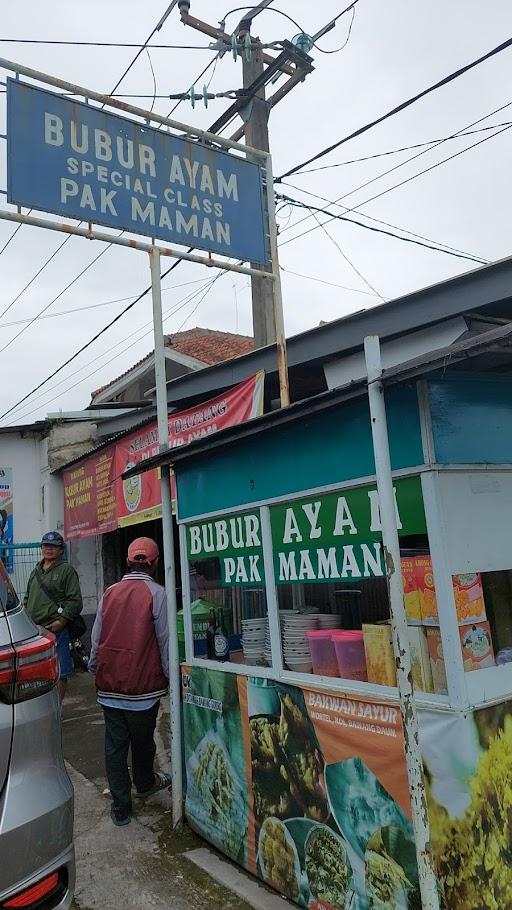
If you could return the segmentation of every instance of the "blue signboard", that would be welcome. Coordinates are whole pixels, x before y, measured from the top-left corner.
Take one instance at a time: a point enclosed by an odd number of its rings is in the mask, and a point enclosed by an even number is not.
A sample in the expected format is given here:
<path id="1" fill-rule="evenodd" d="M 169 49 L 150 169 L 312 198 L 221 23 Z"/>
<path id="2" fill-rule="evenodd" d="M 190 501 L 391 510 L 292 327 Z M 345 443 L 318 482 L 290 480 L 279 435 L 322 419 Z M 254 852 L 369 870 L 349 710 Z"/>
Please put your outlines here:
<path id="1" fill-rule="evenodd" d="M 255 163 L 195 141 L 191 141 L 13 79 L 9 79 L 7 88 L 8 202 L 51 213 L 202 249 L 247 261 L 262 263 L 268 260 L 260 167 Z"/>

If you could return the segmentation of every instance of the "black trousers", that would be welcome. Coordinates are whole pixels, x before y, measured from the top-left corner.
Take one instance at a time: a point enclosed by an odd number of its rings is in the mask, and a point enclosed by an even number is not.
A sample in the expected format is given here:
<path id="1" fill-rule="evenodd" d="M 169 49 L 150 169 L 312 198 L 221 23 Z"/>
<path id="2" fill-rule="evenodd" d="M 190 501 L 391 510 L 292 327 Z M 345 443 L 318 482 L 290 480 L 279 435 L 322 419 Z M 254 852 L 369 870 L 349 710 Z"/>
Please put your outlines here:
<path id="1" fill-rule="evenodd" d="M 132 810 L 131 791 L 131 780 L 128 764 L 128 752 L 131 746 L 131 759 L 133 779 L 136 790 L 141 793 L 150 789 L 154 782 L 153 766 L 156 750 L 154 734 L 159 706 L 159 701 L 153 707 L 140 711 L 103 707 L 105 723 L 105 754 L 106 772 L 113 803 L 113 810 L 120 815 L 128 815 Z"/>

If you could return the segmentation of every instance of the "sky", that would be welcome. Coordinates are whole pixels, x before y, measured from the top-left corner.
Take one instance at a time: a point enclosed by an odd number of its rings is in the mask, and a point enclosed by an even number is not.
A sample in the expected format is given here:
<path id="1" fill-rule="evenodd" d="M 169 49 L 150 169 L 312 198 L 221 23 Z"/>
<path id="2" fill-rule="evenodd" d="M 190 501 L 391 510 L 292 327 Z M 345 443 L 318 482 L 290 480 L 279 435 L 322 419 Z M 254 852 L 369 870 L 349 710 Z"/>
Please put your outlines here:
<path id="1" fill-rule="evenodd" d="M 341 147 L 279 184 L 276 190 L 310 206 L 323 207 L 342 196 L 343 207 L 329 208 L 361 222 L 367 228 L 278 202 L 279 249 L 285 326 L 287 336 L 477 268 L 480 263 L 367 230 L 369 225 L 487 262 L 510 256 L 510 154 L 512 139 L 512 51 L 511 47 Z M 353 12 L 346 13 L 311 52 L 315 70 L 272 111 L 269 125 L 274 174 L 279 176 L 512 36 L 512 5 L 506 0 L 428 0 L 358 0 Z M 13 234 L 16 225 L 0 220 L 0 415 L 6 412 L 56 370 L 150 284 L 148 254 L 73 237 L 58 251 L 66 236 L 26 225 Z M 110 92 L 134 56 L 137 48 L 16 43 L 12 39 L 144 43 L 167 7 L 167 1 L 141 4 L 131 0 L 89 0 L 86 6 L 55 0 L 19 0 L 3 6 L 0 51 L 4 58 L 103 93 Z M 1 426 L 29 423 L 60 411 L 75 411 L 89 405 L 91 391 L 111 381 L 152 350 L 151 300 L 148 294 L 82 354 L 0 421 Z M 176 8 L 151 42 L 183 47 L 143 52 L 117 91 L 146 97 L 125 99 L 142 107 L 150 107 L 156 85 L 155 111 L 167 116 L 174 103 L 167 97 L 210 79 L 209 92 L 223 92 L 241 87 L 241 63 L 228 53 L 200 80 L 197 75 L 215 56 L 207 37 L 181 24 Z M 197 326 L 252 335 L 250 284 L 246 275 L 214 272 L 198 264 L 182 263 L 163 283 L 164 330 L 170 334 Z M 286 13 L 312 35 L 347 6 L 337 1 L 276 0 L 255 22 L 252 31 L 265 43 L 292 38 L 300 29 L 277 11 Z M 183 100 L 173 117 L 205 130 L 230 104 L 226 99 L 214 99 L 207 108 Z M 229 11 L 221 0 L 191 0 L 191 14 L 215 24 Z M 492 129 L 401 152 L 394 150 L 500 124 L 501 134 Z M 6 188 L 6 141 L 0 139 L 0 191 Z M 0 132 L 6 133 L 4 93 L 0 97 Z M 234 29 L 241 13 L 227 16 L 226 31 Z M 1 194 L 0 209 L 12 209 Z M 1 81 L 11 73 L 2 68 Z"/>

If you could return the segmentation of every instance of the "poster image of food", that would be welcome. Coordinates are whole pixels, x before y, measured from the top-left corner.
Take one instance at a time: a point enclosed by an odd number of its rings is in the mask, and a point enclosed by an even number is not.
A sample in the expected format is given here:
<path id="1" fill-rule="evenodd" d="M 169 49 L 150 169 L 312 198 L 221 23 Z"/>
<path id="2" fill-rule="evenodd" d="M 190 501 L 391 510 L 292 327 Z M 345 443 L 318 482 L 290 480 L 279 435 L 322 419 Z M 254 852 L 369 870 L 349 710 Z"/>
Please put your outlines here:
<path id="1" fill-rule="evenodd" d="M 502 910 L 512 905 L 512 702 L 510 701 L 469 714 L 451 716 L 432 711 L 420 713 L 420 734 L 426 781 L 432 844 L 444 907 L 448 910 Z"/>
<path id="2" fill-rule="evenodd" d="M 7 570 L 11 575 L 14 570 L 14 559 L 12 549 L 2 548 L 2 544 L 7 545 L 13 543 L 14 539 L 13 514 L 13 487 L 12 468 L 8 467 L 0 466 L 0 556 L 3 560 Z"/>
<path id="3" fill-rule="evenodd" d="M 417 869 L 410 811 L 401 722 L 398 706 L 290 686 L 274 681 L 248 678 L 247 695 L 253 803 L 250 822 L 254 827 L 255 856 L 250 856 L 250 869 L 267 883 L 302 906 L 316 910 L 420 910 Z"/>
<path id="4" fill-rule="evenodd" d="M 245 868 L 248 864 L 249 788 L 246 774 L 247 764 L 241 717 L 241 707 L 245 715 L 245 680 L 233 674 L 182 666 L 182 691 L 186 786 L 185 812 L 189 825 L 203 837 Z"/>

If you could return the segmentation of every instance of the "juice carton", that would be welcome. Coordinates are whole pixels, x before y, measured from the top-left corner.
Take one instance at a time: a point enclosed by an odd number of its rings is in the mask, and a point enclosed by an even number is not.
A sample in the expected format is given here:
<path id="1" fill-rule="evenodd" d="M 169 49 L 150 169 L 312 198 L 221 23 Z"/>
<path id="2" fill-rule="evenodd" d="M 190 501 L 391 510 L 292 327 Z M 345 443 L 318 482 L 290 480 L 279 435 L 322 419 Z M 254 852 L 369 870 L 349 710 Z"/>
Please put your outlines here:
<path id="1" fill-rule="evenodd" d="M 483 592 L 481 576 L 476 574 L 470 574 L 454 575 L 452 578 L 458 621 L 460 625 L 465 624 L 483 622 L 486 618 L 486 613 Z"/>
<path id="2" fill-rule="evenodd" d="M 408 621 L 416 621 L 421 622 L 421 607 L 420 598 L 417 585 L 415 569 L 415 557 L 401 557 L 401 568 L 404 596 L 404 603 Z"/>
<path id="3" fill-rule="evenodd" d="M 434 688 L 430 658 L 427 639 L 427 630 L 419 626 L 409 626 L 408 628 L 411 656 L 411 664 L 412 676 L 415 687 L 420 691 L 425 692 L 433 692 Z"/>
<path id="4" fill-rule="evenodd" d="M 434 627 L 426 629 L 428 648 L 430 659 L 432 674 L 434 692 L 438 693 L 447 694 L 448 690 L 447 685 L 446 672 L 440 630 Z"/>
<path id="5" fill-rule="evenodd" d="M 380 624 L 362 624 L 368 681 L 382 685 L 397 686 L 395 659 L 393 649 L 391 627 L 389 623 Z"/>
<path id="6" fill-rule="evenodd" d="M 465 672 L 467 672 L 495 665 L 495 661 L 490 626 L 488 622 L 477 623 L 460 626 L 459 631 L 461 642 Z"/>
<path id="7" fill-rule="evenodd" d="M 417 556 L 415 559 L 415 576 L 420 602 L 422 624 L 426 625 L 439 625 L 439 620 L 433 574 L 432 569 L 432 561 L 430 556 Z"/>

